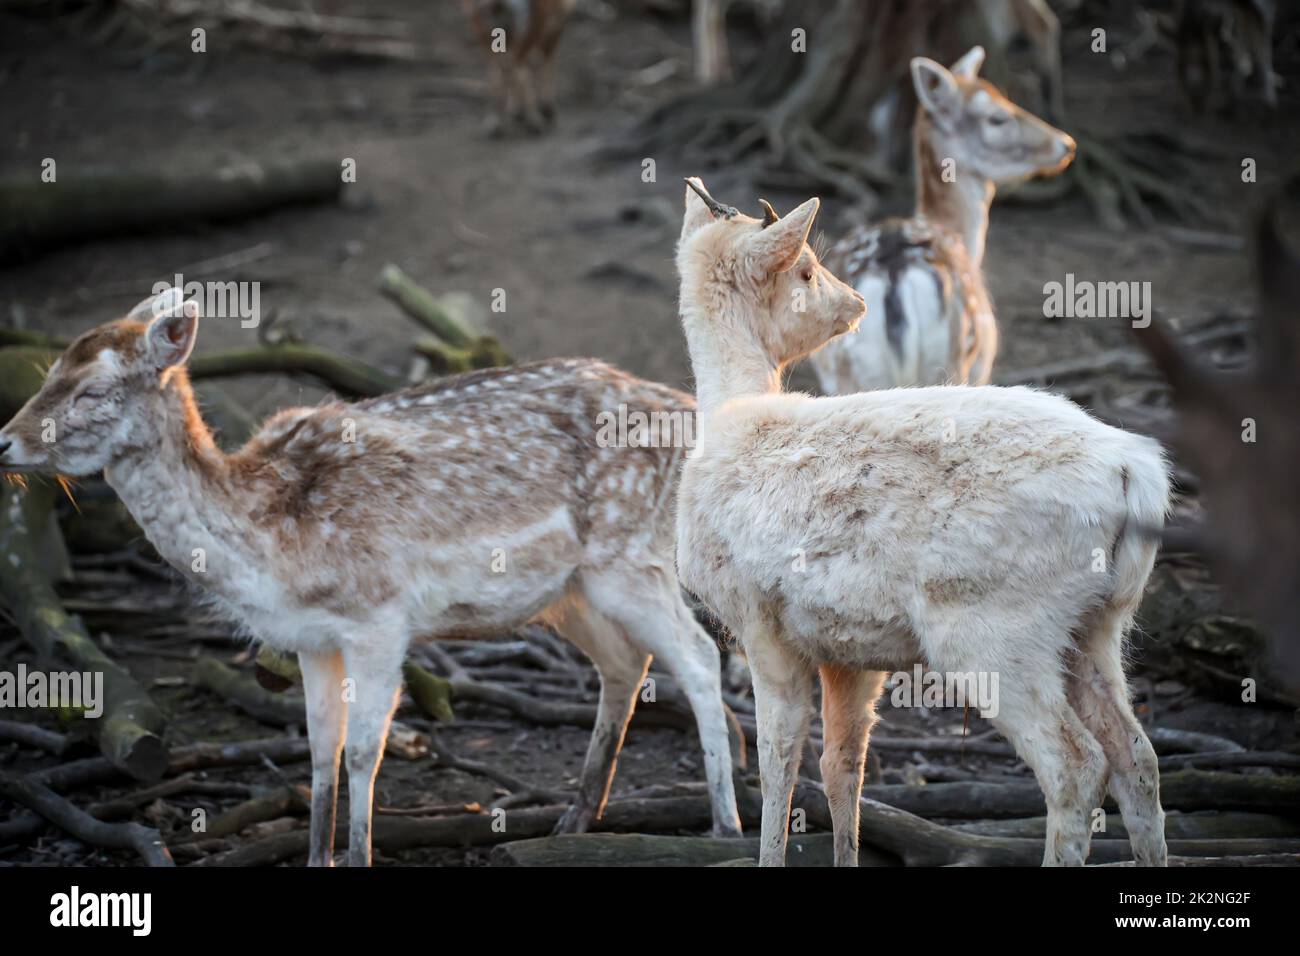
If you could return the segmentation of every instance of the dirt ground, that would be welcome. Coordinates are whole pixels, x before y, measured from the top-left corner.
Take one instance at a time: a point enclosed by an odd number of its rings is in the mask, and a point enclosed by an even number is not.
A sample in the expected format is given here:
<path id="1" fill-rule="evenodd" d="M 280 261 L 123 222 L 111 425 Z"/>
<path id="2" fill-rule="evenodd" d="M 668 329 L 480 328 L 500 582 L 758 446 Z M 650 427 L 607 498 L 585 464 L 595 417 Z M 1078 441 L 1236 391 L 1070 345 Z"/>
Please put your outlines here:
<path id="1" fill-rule="evenodd" d="M 685 21 L 660 21 L 605 5 L 587 5 L 565 34 L 558 57 L 559 123 L 546 136 L 488 139 L 479 128 L 485 109 L 485 67 L 453 2 L 353 1 L 336 10 L 402 18 L 427 55 L 419 64 L 321 62 L 226 46 L 213 34 L 204 56 L 165 48 L 149 53 L 121 38 L 105 44 L 69 21 L 0 15 L 0 118 L 6 141 L 0 175 L 34 174 L 46 156 L 68 171 L 84 165 L 181 167 L 239 155 L 314 154 L 355 158 L 359 176 L 340 204 L 290 209 L 232 224 L 168 223 L 153 234 L 91 242 L 0 271 L 0 323 L 70 335 L 119 315 L 184 266 L 270 241 L 274 253 L 226 278 L 261 281 L 262 307 L 305 337 L 402 375 L 409 364 L 410 321 L 375 291 L 376 274 L 391 261 L 430 290 L 467 293 L 486 306 L 494 289 L 506 290 L 506 311 L 487 315 L 490 328 L 517 359 L 594 354 L 644 376 L 689 390 L 690 371 L 676 314 L 673 256 L 684 175 L 702 172 L 716 196 L 754 212 L 759 194 L 743 170 L 699 170 L 670 155 L 656 156 L 657 182 L 642 182 L 640 159 L 602 162 L 594 154 L 634 116 L 689 86 L 690 40 Z M 1049 205 L 1000 204 L 994 209 L 986 267 L 1002 328 L 1001 373 L 1127 344 L 1123 327 L 1101 320 L 1048 320 L 1043 317 L 1043 284 L 1066 277 L 1151 281 L 1156 309 L 1176 322 L 1251 311 L 1251 265 L 1245 252 L 1190 248 L 1162 230 L 1110 232 L 1099 226 L 1081 197 Z M 1072 120 L 1116 131 L 1179 130 L 1207 151 L 1170 175 L 1210 199 L 1223 221 L 1207 228 L 1236 235 L 1294 165 L 1300 138 L 1295 84 L 1285 89 L 1276 115 L 1249 110 L 1191 121 L 1177 98 L 1170 55 L 1158 51 L 1122 72 L 1087 48 L 1085 32 L 1065 37 L 1066 100 Z M 549 787 L 572 787 L 587 744 L 581 728 L 542 729 L 487 711 L 475 712 L 442 733 L 451 749 Z M 186 674 L 186 661 L 134 653 L 126 660 L 142 679 L 164 678 L 155 693 L 170 714 L 173 743 L 274 733 L 164 680 Z M 695 737 L 666 728 L 633 730 L 620 763 L 615 794 L 659 783 L 704 779 Z M 491 800 L 495 786 L 482 778 L 389 759 L 380 773 L 381 806 Z M 282 378 L 243 379 L 223 386 L 257 415 L 322 397 L 314 386 Z M 95 854 L 52 830 L 35 846 L 0 849 L 0 862 L 130 862 L 130 854 Z M 962 714 L 886 709 L 882 735 L 960 732 Z M 1186 698 L 1164 715 L 1168 725 L 1213 728 L 1223 704 Z M 235 320 L 203 324 L 198 353 L 256 342 Z M 1243 744 L 1270 749 L 1294 744 L 1291 715 L 1260 720 Z M 483 854 L 456 850 L 403 853 L 404 862 L 477 863 Z M 832 239 L 847 217 L 846 201 L 825 196 L 821 226 Z M 903 755 L 883 756 L 883 780 L 910 780 Z M 1022 777 L 1023 766 L 966 760 L 968 766 Z M 669 60 L 676 66 L 667 80 L 647 85 L 645 70 Z M 188 607 L 184 593 L 163 586 L 148 599 Z M 223 779 L 266 782 L 263 767 L 227 773 Z M 1258 183 L 1241 183 L 1242 158 L 1257 159 Z M 765 195 L 782 210 L 807 197 L 769 191 Z M 31 758 L 0 749 L 0 763 L 21 770 Z M 907 208 L 909 198 L 885 197 L 889 212 Z M 284 770 L 296 782 L 308 773 L 301 763 Z M 130 636 L 124 619 L 109 635 Z M 1121 38 L 1132 24 L 1107 25 Z M 741 36 L 736 58 L 753 42 Z"/>

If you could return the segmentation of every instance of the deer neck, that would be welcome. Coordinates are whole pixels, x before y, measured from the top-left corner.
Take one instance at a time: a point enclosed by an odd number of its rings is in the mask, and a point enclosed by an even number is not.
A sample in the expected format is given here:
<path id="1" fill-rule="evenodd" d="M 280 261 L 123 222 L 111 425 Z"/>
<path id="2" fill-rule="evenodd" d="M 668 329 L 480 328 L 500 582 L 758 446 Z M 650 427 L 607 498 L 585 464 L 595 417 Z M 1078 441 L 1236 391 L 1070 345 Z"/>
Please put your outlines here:
<path id="1" fill-rule="evenodd" d="M 708 315 L 699 304 L 684 300 L 681 308 L 689 352 L 696 381 L 697 404 L 701 421 L 726 401 L 745 396 L 777 393 L 781 391 L 781 368 L 747 329 L 726 321 L 725 315 Z"/>
<path id="2" fill-rule="evenodd" d="M 248 547 L 235 506 L 238 497 L 232 488 L 226 457 L 216 445 L 198 409 L 184 368 L 175 369 L 161 388 L 148 394 L 146 410 L 127 450 L 105 468 L 105 477 L 162 557 L 186 577 L 221 596 L 236 600 L 236 580 L 256 556 L 237 553 Z"/>
<path id="3" fill-rule="evenodd" d="M 996 190 L 992 181 L 962 168 L 959 150 L 946 149 L 938 132 L 924 115 L 918 115 L 914 135 L 915 169 L 917 188 L 917 214 L 960 235 L 974 266 L 978 269 L 982 264 L 991 203 Z M 956 160 L 953 182 L 943 180 L 945 158 Z"/>

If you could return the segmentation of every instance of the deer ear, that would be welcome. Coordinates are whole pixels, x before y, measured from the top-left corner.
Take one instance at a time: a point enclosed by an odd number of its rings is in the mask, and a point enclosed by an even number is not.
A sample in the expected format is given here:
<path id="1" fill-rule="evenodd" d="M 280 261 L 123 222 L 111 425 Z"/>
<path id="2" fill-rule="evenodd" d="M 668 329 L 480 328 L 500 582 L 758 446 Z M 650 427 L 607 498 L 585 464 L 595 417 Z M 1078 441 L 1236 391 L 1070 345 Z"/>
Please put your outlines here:
<path id="1" fill-rule="evenodd" d="M 703 226 L 715 220 L 713 213 L 700 195 L 699 195 L 687 184 L 685 195 L 685 209 L 682 230 L 680 238 L 683 242 L 692 234 Z M 695 178 L 695 181 L 701 189 L 705 188 L 701 179 Z"/>
<path id="2" fill-rule="evenodd" d="M 198 322 L 201 312 L 198 300 L 182 300 L 182 294 L 179 289 L 172 289 L 158 297 L 168 296 L 163 305 L 171 304 L 171 308 L 156 313 L 145 332 L 146 351 L 150 362 L 160 371 L 184 363 L 188 358 L 196 341 Z"/>
<path id="3" fill-rule="evenodd" d="M 961 94 L 953 74 L 941 64 L 925 57 L 916 57 L 911 60 L 911 69 L 915 92 L 921 106 L 929 115 L 942 122 L 947 122 L 958 114 L 961 103 Z"/>
<path id="4" fill-rule="evenodd" d="M 750 243 L 750 253 L 752 260 L 761 271 L 768 274 L 782 273 L 794 267 L 803 251 L 814 220 L 819 210 L 820 200 L 814 197 L 806 201 L 788 214 L 757 232 Z"/>
<path id="5" fill-rule="evenodd" d="M 969 80 L 976 79 L 985 59 L 985 51 L 982 46 L 976 45 L 951 66 L 950 71 L 953 75 Z"/>
<path id="6" fill-rule="evenodd" d="M 159 283 L 163 287 L 155 286 L 156 292 L 133 307 L 127 315 L 128 319 L 139 321 L 148 322 L 159 315 L 173 311 L 184 301 L 184 293 L 180 288 L 172 287 Z"/>

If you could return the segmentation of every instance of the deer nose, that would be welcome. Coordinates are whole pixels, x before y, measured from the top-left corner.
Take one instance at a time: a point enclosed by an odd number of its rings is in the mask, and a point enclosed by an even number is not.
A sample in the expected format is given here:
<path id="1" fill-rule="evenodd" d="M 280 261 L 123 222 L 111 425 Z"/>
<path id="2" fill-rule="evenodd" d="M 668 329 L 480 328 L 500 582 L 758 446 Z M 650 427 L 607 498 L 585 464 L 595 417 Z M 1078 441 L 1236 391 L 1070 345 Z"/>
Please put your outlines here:
<path id="1" fill-rule="evenodd" d="M 1063 135 L 1061 142 L 1062 159 L 1073 159 L 1077 151 L 1077 145 L 1075 140 L 1067 135 Z"/>

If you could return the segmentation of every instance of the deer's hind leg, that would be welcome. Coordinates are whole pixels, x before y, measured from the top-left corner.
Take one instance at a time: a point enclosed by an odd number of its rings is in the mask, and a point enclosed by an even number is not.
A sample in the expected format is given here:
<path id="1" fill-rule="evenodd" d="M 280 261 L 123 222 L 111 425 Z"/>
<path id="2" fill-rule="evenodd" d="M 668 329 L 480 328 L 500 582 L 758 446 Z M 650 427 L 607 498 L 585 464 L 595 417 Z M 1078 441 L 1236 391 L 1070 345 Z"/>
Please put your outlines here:
<path id="1" fill-rule="evenodd" d="M 1071 705 L 1102 746 L 1110 767 L 1109 790 L 1121 810 L 1136 862 L 1143 866 L 1166 866 L 1167 848 L 1164 831 L 1164 815 L 1159 796 L 1158 758 L 1130 703 L 1122 659 L 1122 642 L 1128 614 L 1107 608 L 1089 622 L 1087 631 L 1081 636 L 1078 656 L 1073 660 L 1067 688 Z"/>
<path id="2" fill-rule="evenodd" d="M 1062 657 L 1072 644 L 1069 633 L 1046 614 L 1003 615 L 963 615 L 960 622 L 949 618 L 939 627 L 931 627 L 922 639 L 927 658 L 935 670 L 982 677 L 995 690 L 987 716 L 1034 772 L 1046 801 L 1047 825 L 1044 865 L 1083 865 L 1089 852 L 1091 814 L 1102 805 L 1109 769 L 1103 748 L 1068 702 Z"/>
<path id="3" fill-rule="evenodd" d="M 556 825 L 555 833 L 585 833 L 603 812 L 616 770 L 617 758 L 635 705 L 636 695 L 644 680 L 650 659 L 647 653 L 631 644 L 620 628 L 593 609 L 582 597 L 573 597 L 547 615 L 562 635 L 586 654 L 592 661 L 600 675 L 601 685 L 597 714 L 582 771 L 576 800 Z"/>
<path id="4" fill-rule="evenodd" d="M 593 604 L 620 626 L 630 641 L 644 653 L 650 653 L 674 677 L 691 706 L 700 739 L 713 816 L 714 836 L 740 836 L 741 826 L 736 802 L 727 716 L 721 693 L 721 662 L 717 645 L 698 623 L 683 600 L 675 574 L 655 567 L 584 573 L 584 588 Z"/>

